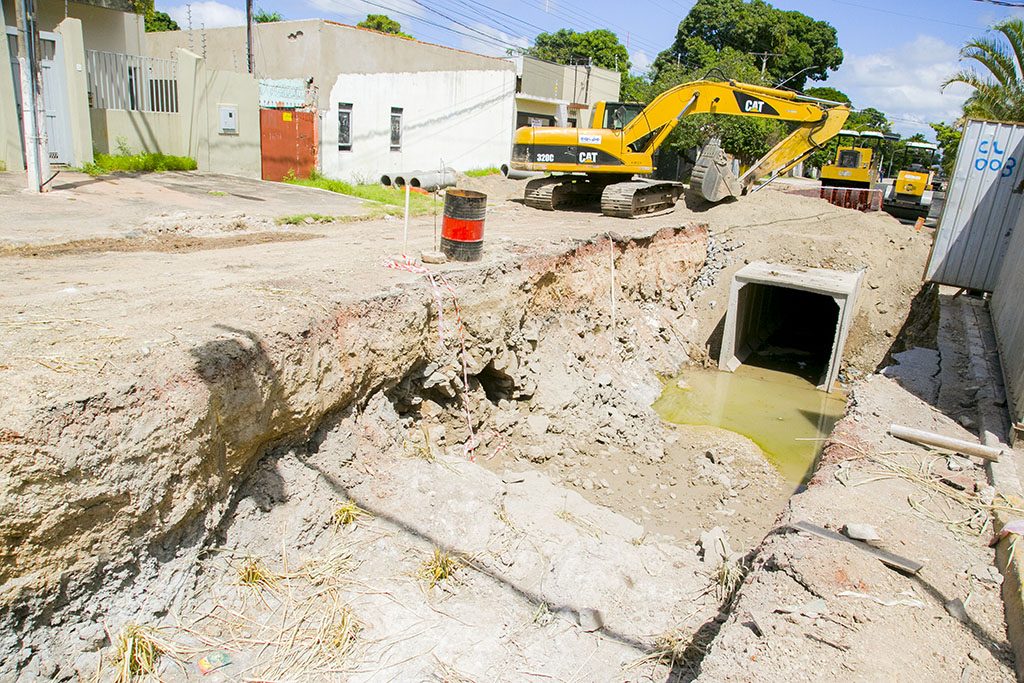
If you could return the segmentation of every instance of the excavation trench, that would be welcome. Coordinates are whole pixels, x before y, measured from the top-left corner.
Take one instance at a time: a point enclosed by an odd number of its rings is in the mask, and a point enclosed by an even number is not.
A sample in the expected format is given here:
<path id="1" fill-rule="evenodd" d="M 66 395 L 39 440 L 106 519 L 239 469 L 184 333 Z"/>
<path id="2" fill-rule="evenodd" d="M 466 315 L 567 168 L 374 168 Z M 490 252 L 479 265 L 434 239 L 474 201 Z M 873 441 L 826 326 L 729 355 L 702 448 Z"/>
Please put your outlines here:
<path id="1" fill-rule="evenodd" d="M 446 273 L 460 305 L 457 317 L 446 289 L 411 274 L 395 288 L 267 335 L 225 327 L 220 338 L 190 349 L 185 367 L 157 368 L 129 387 L 57 406 L 46 423 L 19 430 L 14 449 L 59 461 L 62 437 L 93 444 L 46 491 L 28 473 L 21 484 L 42 502 L 6 520 L 5 611 L 4 674 L 20 670 L 61 678 L 93 675 L 101 652 L 126 623 L 160 625 L 183 663 L 198 659 L 198 652 L 229 653 L 228 674 L 370 681 L 383 670 L 400 680 L 428 673 L 538 670 L 571 678 L 584 646 L 596 679 L 617 680 L 625 670 L 651 678 L 692 669 L 700 641 L 711 633 L 731 589 L 722 572 L 762 538 L 793 488 L 750 439 L 706 425 L 670 425 L 651 409 L 666 376 L 707 354 L 690 312 L 695 294 L 713 280 L 707 227 L 696 225 L 635 238 L 599 237 L 553 252 L 524 252 L 500 263 Z M 449 553 L 459 568 L 452 580 L 427 580 L 422 573 L 435 552 Z M 701 534 L 728 525 L 732 548 L 703 553 Z M 358 626 L 352 650 L 336 645 L 347 613 Z M 195 671 L 167 657 L 164 680 L 187 680 Z M 471 429 L 476 434 L 475 465 L 466 458 Z M 442 298 L 443 344 L 439 342 L 437 295 Z M 613 319 L 609 258 L 615 262 Z M 465 331 L 465 356 L 458 341 L 460 319 Z"/>

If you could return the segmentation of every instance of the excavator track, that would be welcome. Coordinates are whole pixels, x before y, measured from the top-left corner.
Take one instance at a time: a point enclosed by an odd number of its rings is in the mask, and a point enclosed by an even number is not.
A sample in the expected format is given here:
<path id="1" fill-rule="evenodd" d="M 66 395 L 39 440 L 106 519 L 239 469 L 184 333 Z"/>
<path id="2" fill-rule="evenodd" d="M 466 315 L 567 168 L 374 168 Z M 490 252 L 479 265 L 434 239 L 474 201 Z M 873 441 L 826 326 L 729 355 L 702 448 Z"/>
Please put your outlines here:
<path id="1" fill-rule="evenodd" d="M 667 181 L 628 181 L 606 185 L 601 197 L 601 210 L 605 215 L 628 218 L 633 218 L 669 210 L 673 208 L 683 189 L 682 183 Z"/>
<path id="2" fill-rule="evenodd" d="M 563 175 L 539 178 L 529 181 L 526 187 L 524 197 L 525 204 L 532 208 L 544 210 L 553 210 L 575 205 L 586 204 L 597 200 L 603 186 L 595 183 L 583 175 Z"/>

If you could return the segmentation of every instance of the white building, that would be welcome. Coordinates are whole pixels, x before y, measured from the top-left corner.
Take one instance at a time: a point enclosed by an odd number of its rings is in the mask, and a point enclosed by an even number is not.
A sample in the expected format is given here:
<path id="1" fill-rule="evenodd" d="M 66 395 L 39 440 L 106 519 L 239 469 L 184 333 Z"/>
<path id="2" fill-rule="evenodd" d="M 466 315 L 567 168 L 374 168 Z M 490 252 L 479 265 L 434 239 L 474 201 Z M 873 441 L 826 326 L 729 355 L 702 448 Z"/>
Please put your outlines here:
<path id="1" fill-rule="evenodd" d="M 255 75 L 261 79 L 287 79 L 306 84 L 309 91 L 306 101 L 317 110 L 319 119 L 317 168 L 326 176 L 350 181 L 373 182 L 385 173 L 439 168 L 441 164 L 461 171 L 502 165 L 509 160 L 515 119 L 516 70 L 512 62 L 322 20 L 303 20 L 257 24 L 254 31 Z M 205 57 L 211 68 L 246 70 L 244 26 L 204 31 L 180 31 L 146 35 L 149 55 L 164 58 L 176 48 L 205 44 Z"/>

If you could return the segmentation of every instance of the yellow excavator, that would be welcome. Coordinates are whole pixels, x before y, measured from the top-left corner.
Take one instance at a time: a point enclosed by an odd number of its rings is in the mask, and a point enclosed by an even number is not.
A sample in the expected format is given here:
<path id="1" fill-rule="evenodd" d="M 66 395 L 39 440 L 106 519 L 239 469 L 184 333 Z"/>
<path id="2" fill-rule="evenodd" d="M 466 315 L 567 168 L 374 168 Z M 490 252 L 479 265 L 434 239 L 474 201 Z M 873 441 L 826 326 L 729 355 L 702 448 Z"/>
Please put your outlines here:
<path id="1" fill-rule="evenodd" d="M 679 85 L 662 93 L 647 106 L 596 102 L 590 128 L 524 127 L 515 132 L 511 165 L 512 169 L 557 174 L 531 180 L 525 190 L 525 204 L 534 208 L 550 210 L 599 198 L 603 214 L 632 218 L 672 208 L 682 192 L 681 183 L 633 178 L 653 174 L 652 155 L 684 116 L 701 113 L 724 114 L 775 119 L 798 123 L 797 128 L 738 178 L 733 172 L 728 157 L 715 140 L 705 146 L 691 176 L 690 191 L 712 203 L 746 193 L 760 177 L 773 173 L 772 179 L 789 170 L 838 133 L 849 115 L 849 106 L 785 91 L 732 81 L 703 80 Z"/>

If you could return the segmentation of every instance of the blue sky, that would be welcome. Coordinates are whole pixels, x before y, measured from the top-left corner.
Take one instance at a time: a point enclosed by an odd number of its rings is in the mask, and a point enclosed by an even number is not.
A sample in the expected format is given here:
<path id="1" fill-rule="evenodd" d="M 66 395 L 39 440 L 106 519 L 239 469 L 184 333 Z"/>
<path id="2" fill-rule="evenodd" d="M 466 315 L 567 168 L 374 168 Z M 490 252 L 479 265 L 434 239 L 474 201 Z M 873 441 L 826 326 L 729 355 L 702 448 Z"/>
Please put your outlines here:
<path id="1" fill-rule="evenodd" d="M 1024 11 L 1005 8 L 980 0 L 770 0 L 775 7 L 801 12 L 834 25 L 845 56 L 843 66 L 825 82 L 808 85 L 830 85 L 848 93 L 857 108 L 874 107 L 887 113 L 898 131 L 906 135 L 921 131 L 933 139 L 926 122 L 955 120 L 969 89 L 955 85 L 940 93 L 939 84 L 958 67 L 958 48 L 972 37 L 983 35 L 990 23 Z M 634 71 L 642 71 L 659 52 L 672 44 L 679 23 L 693 5 L 693 1 L 646 0 L 518 0 L 514 2 L 495 0 L 303 0 L 296 2 L 257 0 L 257 7 L 281 13 L 286 19 L 321 18 L 356 24 L 369 13 L 383 13 L 400 22 L 404 30 L 420 40 L 492 55 L 504 55 L 508 47 L 528 45 L 539 32 L 570 28 L 580 31 L 601 28 L 612 29 L 629 49 Z M 193 28 L 244 24 L 244 0 L 202 0 L 190 3 Z M 184 0 L 156 0 L 156 9 L 170 13 L 185 29 L 188 13 Z"/>

